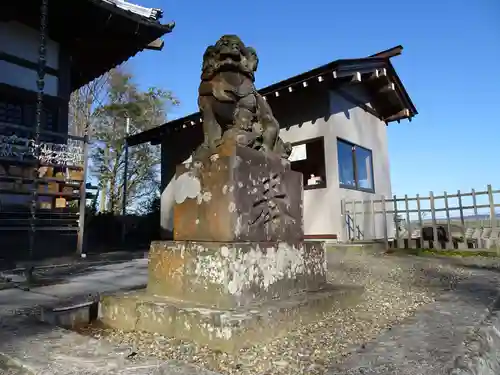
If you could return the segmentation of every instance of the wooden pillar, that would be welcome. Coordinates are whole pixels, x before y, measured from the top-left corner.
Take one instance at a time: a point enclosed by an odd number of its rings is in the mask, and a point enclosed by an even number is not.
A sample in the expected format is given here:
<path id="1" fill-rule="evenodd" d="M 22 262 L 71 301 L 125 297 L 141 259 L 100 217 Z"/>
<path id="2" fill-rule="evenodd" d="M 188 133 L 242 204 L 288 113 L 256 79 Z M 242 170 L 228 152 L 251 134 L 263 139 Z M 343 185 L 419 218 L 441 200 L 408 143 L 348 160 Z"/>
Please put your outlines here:
<path id="1" fill-rule="evenodd" d="M 68 51 L 64 44 L 59 44 L 58 67 L 58 97 L 61 99 L 59 103 L 58 110 L 57 127 L 54 131 L 61 133 L 67 134 L 69 126 L 69 102 L 71 94 L 71 67 L 70 56 Z M 82 134 L 73 134 L 75 135 L 82 136 Z"/>

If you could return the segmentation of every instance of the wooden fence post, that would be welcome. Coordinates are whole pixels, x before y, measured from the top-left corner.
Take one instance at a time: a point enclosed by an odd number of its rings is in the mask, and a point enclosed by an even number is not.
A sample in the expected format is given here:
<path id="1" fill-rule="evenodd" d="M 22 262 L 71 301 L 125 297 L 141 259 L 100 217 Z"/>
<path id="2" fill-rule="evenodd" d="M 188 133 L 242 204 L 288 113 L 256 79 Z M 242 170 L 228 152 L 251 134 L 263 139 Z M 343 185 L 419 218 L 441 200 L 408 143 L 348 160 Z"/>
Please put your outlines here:
<path id="1" fill-rule="evenodd" d="M 475 189 L 471 189 L 471 193 L 473 202 L 473 206 L 474 214 L 476 220 L 475 220 L 477 223 L 478 211 L 477 204 L 477 200 L 476 196 Z M 482 227 L 482 224 L 480 224 L 480 227 Z"/>
<path id="2" fill-rule="evenodd" d="M 449 205 L 447 192 L 445 190 L 444 195 L 444 199 L 445 209 L 447 224 L 448 237 L 447 246 L 449 249 L 453 249 L 454 247 L 451 229 L 451 223 L 449 209 Z"/>
<path id="3" fill-rule="evenodd" d="M 492 187 L 491 185 L 488 185 L 487 188 L 489 204 L 490 214 L 490 224 L 492 229 L 496 227 L 496 216 L 494 199 Z"/>
<path id="4" fill-rule="evenodd" d="M 462 198 L 460 190 L 458 190 L 457 193 L 458 200 L 459 206 L 460 216 L 461 224 L 465 235 L 466 228 L 465 227 L 465 223 L 463 209 L 463 205 Z"/>
<path id="5" fill-rule="evenodd" d="M 385 196 L 382 196 L 381 199 L 382 204 L 383 220 L 383 224 L 384 240 L 386 247 L 386 249 L 389 249 L 388 233 L 387 218 L 386 201 Z"/>
<path id="6" fill-rule="evenodd" d="M 423 226 L 423 221 L 421 209 L 420 198 L 419 194 L 416 195 L 417 210 L 419 223 L 420 231 L 420 248 L 426 248 L 423 238 L 423 230 L 422 232 Z"/>
<path id="7" fill-rule="evenodd" d="M 353 236 L 352 241 L 356 240 L 356 207 L 357 201 L 354 199 L 352 202 L 352 224 Z"/>
<path id="8" fill-rule="evenodd" d="M 408 197 L 405 193 L 405 205 L 406 215 L 406 219 L 407 225 L 406 223 L 407 235 L 407 247 L 409 248 L 413 248 L 412 243 L 412 227 L 410 219 L 409 205 L 408 198 Z M 404 243 L 404 238 L 403 241 Z"/>
<path id="9" fill-rule="evenodd" d="M 399 234 L 399 219 L 397 203 L 397 198 L 395 194 L 393 197 L 394 216 L 393 221 L 394 219 L 395 229 L 395 243 L 397 248 L 401 247 L 400 246 L 399 239 L 400 232 Z"/>
<path id="10" fill-rule="evenodd" d="M 346 230 L 346 226 L 347 228 L 346 221 L 346 201 L 345 199 L 341 199 L 340 201 L 341 217 L 341 221 L 342 231 L 344 234 L 345 236 Z"/>
<path id="11" fill-rule="evenodd" d="M 433 249 L 437 249 L 437 244 L 439 244 L 437 230 L 436 216 L 435 209 L 435 204 L 434 195 L 432 191 L 429 192 L 429 193 L 431 212 L 432 223 L 433 233 L 433 239 L 432 244 Z"/>
<path id="12" fill-rule="evenodd" d="M 371 217 L 372 223 L 372 240 L 373 240 L 377 239 L 376 230 L 376 219 L 375 202 L 371 197 L 370 199 L 370 207 L 372 215 Z"/>

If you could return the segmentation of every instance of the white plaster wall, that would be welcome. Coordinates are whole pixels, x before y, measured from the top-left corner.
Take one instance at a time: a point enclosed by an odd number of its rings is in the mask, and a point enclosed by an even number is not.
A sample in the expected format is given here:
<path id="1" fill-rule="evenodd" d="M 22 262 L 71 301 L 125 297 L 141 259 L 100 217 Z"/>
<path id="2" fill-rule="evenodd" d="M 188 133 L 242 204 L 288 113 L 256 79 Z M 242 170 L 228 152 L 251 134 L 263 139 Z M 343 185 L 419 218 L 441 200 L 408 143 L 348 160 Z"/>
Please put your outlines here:
<path id="1" fill-rule="evenodd" d="M 347 101 L 334 92 L 330 92 L 330 116 L 307 122 L 290 127 L 289 130 L 282 130 L 280 134 L 285 141 L 297 142 L 322 136 L 324 137 L 327 188 L 321 189 L 305 190 L 304 195 L 304 229 L 306 235 L 325 235 L 336 234 L 340 240 L 345 240 L 347 236 L 343 218 L 341 214 L 341 199 L 353 199 L 360 200 L 379 199 L 383 195 L 391 197 L 391 188 L 387 136 L 387 128 L 384 122 L 371 114 Z M 340 188 L 339 184 L 337 146 L 337 137 L 343 139 L 372 150 L 374 177 L 375 194 Z M 364 233 L 365 239 L 376 238 L 383 238 L 383 215 L 373 215 L 369 214 L 357 215 L 354 220 Z M 362 86 L 353 86 L 348 90 L 351 95 L 369 104 Z"/>
<path id="2" fill-rule="evenodd" d="M 0 51 L 16 56 L 35 63 L 38 61 L 39 45 L 40 40 L 38 31 L 16 22 L 0 22 Z M 0 61 L 0 82 L 32 91 L 37 91 L 37 72 L 5 61 Z M 57 43 L 47 38 L 47 66 L 58 70 L 59 54 L 59 47 Z M 50 95 L 56 96 L 58 93 L 58 78 L 47 73 L 45 81 L 45 92 Z"/>
<path id="3" fill-rule="evenodd" d="M 15 22 L 0 22 L 0 51 L 28 60 L 35 63 L 38 61 L 39 45 L 40 40 L 39 35 L 39 31 L 19 23 Z M 47 38 L 47 65 L 52 68 L 58 69 L 58 59 L 59 47 L 57 43 Z"/>
<path id="4" fill-rule="evenodd" d="M 174 190 L 175 180 L 175 175 L 163 190 L 160 197 L 160 202 L 161 216 L 160 223 L 162 230 L 173 232 L 174 216 L 175 194 Z M 190 157 L 184 161 L 183 164 L 192 162 L 192 157 Z"/>
<path id="5" fill-rule="evenodd" d="M 293 143 L 315 138 L 320 137 L 324 137 L 325 153 L 325 159 L 327 178 L 327 188 L 307 190 L 304 191 L 304 202 L 303 206 L 304 218 L 304 230 L 306 235 L 317 234 L 333 234 L 332 219 L 335 215 L 334 208 L 331 203 L 334 198 L 334 189 L 331 188 L 330 173 L 329 171 L 335 168 L 332 164 L 336 163 L 336 159 L 326 155 L 331 155 L 331 145 L 329 131 L 330 121 L 326 121 L 322 117 L 313 122 L 311 121 L 305 122 L 300 125 L 291 126 L 289 130 L 281 129 L 280 136 L 284 141 Z M 309 176 L 302 177 L 306 180 Z"/>
<path id="6" fill-rule="evenodd" d="M 391 184 L 389 170 L 389 163 L 386 124 L 371 114 L 347 101 L 334 92 L 331 91 L 327 110 L 331 114 L 324 117 L 313 114 L 322 112 L 314 109 L 315 104 L 321 106 L 314 97 L 299 98 L 300 102 L 293 105 L 302 105 L 299 118 L 318 118 L 312 121 L 305 121 L 298 124 L 299 120 L 285 115 L 292 111 L 282 110 L 278 120 L 289 125 L 288 130 L 282 129 L 280 135 L 284 140 L 293 143 L 324 136 L 327 187 L 323 189 L 304 190 L 304 229 L 306 235 L 327 235 L 336 234 L 341 241 L 346 239 L 345 219 L 341 215 L 341 199 L 353 199 L 360 200 L 379 199 L 383 195 L 391 197 Z M 375 194 L 339 188 L 337 148 L 337 137 L 341 138 L 372 150 L 374 177 Z M 161 225 L 164 230 L 173 231 L 174 179 L 172 179 L 161 194 Z M 365 234 L 365 239 L 378 238 L 383 238 L 384 223 L 382 215 L 373 216 L 368 214 L 355 216 L 356 223 Z M 368 103 L 362 86 L 353 86 L 348 90 L 351 95 Z M 276 112 L 280 112 L 280 108 L 276 108 Z"/>

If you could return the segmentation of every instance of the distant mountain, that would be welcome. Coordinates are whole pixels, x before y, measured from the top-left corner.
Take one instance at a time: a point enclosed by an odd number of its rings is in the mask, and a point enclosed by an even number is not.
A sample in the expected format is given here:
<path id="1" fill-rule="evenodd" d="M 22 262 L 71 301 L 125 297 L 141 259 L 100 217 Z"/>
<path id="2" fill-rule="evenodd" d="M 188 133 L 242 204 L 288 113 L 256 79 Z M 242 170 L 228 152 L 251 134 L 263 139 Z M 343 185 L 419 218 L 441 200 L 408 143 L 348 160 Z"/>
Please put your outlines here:
<path id="1" fill-rule="evenodd" d="M 488 214 L 479 214 L 477 215 L 464 215 L 464 221 L 470 222 L 471 221 L 486 221 L 490 219 L 490 215 Z M 436 217 L 436 221 L 440 223 L 446 222 L 447 221 L 446 217 L 442 216 L 442 212 L 439 217 Z M 422 222 L 428 225 L 428 224 L 432 223 L 432 218 L 430 217 L 427 217 L 423 218 Z M 451 216 L 450 221 L 456 222 L 461 220 L 460 216 Z M 500 212 L 496 213 L 495 218 L 497 218 L 500 222 Z M 415 219 L 410 221 L 413 223 L 417 223 L 420 221 L 417 219 Z"/>
<path id="2" fill-rule="evenodd" d="M 467 220 L 486 220 L 490 218 L 490 215 L 488 214 L 480 214 L 476 215 L 464 215 L 464 219 Z M 460 217 L 458 216 L 450 217 L 450 219 L 456 220 L 460 220 Z M 498 218 L 500 218 L 500 213 L 496 213 L 495 217 Z"/>

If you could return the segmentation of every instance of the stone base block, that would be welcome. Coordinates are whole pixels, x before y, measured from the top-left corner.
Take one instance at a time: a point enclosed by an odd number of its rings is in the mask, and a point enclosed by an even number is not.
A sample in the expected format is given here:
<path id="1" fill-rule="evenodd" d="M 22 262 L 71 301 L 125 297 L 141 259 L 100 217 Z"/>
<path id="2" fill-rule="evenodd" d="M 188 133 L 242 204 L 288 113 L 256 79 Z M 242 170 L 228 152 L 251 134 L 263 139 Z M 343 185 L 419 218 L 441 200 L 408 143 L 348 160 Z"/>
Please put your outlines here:
<path id="1" fill-rule="evenodd" d="M 104 296 L 101 301 L 99 314 L 101 322 L 107 326 L 126 331 L 143 331 L 162 334 L 171 337 L 188 340 L 226 352 L 234 352 L 258 343 L 266 342 L 284 334 L 301 324 L 316 321 L 327 311 L 334 307 L 343 308 L 351 306 L 357 302 L 363 289 L 328 286 L 319 291 L 302 293 L 287 299 L 267 302 L 230 310 L 215 309 L 203 305 L 170 298 L 153 296 L 144 292 L 132 292 L 116 296 Z"/>
<path id="2" fill-rule="evenodd" d="M 174 211 L 174 240 L 215 241 L 288 241 L 297 242 L 303 240 L 303 182 L 301 173 L 291 170 L 290 162 L 276 155 L 268 154 L 246 147 L 225 145 L 220 151 L 219 158 L 205 166 L 198 164 L 183 164 L 177 167 L 174 189 L 175 202 Z"/>
<path id="3" fill-rule="evenodd" d="M 313 291 L 321 289 L 326 282 L 326 262 L 324 244 L 319 242 L 303 242 L 295 244 L 281 243 L 232 243 L 168 241 L 158 241 L 152 243 L 149 255 L 149 273 L 147 290 L 149 294 L 174 298 L 198 303 L 217 308 L 233 308 L 276 299 L 283 299 L 305 291 Z"/>

